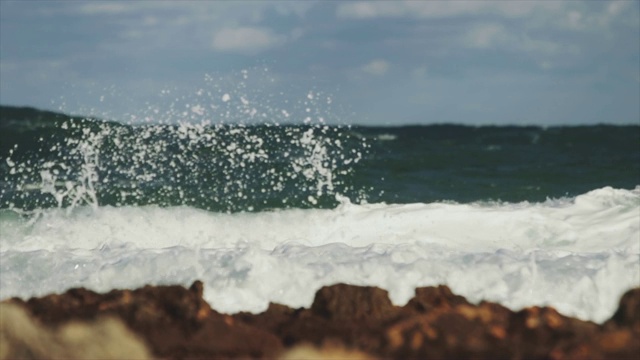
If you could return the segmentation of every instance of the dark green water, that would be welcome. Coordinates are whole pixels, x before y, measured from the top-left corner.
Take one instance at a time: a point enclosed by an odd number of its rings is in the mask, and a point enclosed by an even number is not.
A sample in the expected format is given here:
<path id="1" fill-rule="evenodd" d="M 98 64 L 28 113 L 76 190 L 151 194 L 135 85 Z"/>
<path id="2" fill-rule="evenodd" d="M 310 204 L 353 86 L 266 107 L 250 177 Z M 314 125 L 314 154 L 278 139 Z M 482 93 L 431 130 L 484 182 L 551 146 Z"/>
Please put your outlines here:
<path id="1" fill-rule="evenodd" d="M 425 203 L 436 201 L 543 201 L 548 198 L 578 195 L 603 186 L 632 189 L 640 183 L 640 126 L 520 127 L 476 127 L 447 125 L 392 127 L 386 128 L 313 125 L 293 126 L 268 124 L 247 126 L 239 125 L 128 125 L 21 108 L 2 107 L 0 113 L 0 208 L 31 209 L 82 204 L 119 206 L 156 204 L 162 206 L 186 205 L 216 211 L 256 211 L 285 208 L 333 207 L 338 204 L 337 195 L 349 198 L 352 202 Z"/>

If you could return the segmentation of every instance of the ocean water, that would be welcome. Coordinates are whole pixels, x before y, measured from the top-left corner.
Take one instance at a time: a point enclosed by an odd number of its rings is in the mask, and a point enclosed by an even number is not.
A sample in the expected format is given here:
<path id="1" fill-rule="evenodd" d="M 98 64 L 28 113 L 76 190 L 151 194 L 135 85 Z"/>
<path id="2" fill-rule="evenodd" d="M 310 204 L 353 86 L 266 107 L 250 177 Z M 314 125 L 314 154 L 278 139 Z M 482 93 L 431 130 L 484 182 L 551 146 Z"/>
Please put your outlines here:
<path id="1" fill-rule="evenodd" d="M 640 126 L 516 127 L 441 125 L 389 127 L 327 125 L 315 108 L 302 106 L 302 113 L 311 113 L 296 125 L 287 109 L 255 110 L 240 96 L 238 115 L 263 117 L 258 122 L 216 121 L 230 108 L 193 106 L 132 124 L 69 116 L 25 108 L 2 107 L 0 113 L 0 298 L 37 296 L 81 286 L 100 291 L 154 284 L 189 284 L 198 278 L 205 283 L 205 299 L 219 312 L 264 311 L 270 301 L 295 307 L 309 306 L 319 287 L 339 282 L 387 288 L 394 303 L 402 305 L 412 297 L 415 287 L 442 284 L 473 301 L 491 300 L 517 310 L 526 306 L 553 306 L 566 315 L 602 322 L 612 315 L 622 292 L 640 285 Z M 223 105 L 233 101 L 227 93 L 218 100 Z"/>

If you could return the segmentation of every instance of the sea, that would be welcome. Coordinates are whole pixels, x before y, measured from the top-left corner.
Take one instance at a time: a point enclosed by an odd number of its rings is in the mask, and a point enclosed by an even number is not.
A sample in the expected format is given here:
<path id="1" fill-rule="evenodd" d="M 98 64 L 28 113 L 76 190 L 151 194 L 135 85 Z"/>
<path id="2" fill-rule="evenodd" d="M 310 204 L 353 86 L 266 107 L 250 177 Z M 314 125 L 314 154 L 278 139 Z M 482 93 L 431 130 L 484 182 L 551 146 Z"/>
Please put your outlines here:
<path id="1" fill-rule="evenodd" d="M 115 288 L 135 288 L 147 285 L 204 283 L 204 296 L 214 309 L 227 313 L 264 311 L 271 301 L 294 307 L 309 307 L 318 288 L 338 283 L 382 287 L 396 305 L 404 305 L 419 287 L 443 284 L 474 302 L 489 300 L 516 310 L 530 306 L 553 306 L 563 314 L 602 323 L 612 315 L 623 292 L 640 285 L 640 125 L 530 126 L 471 126 L 451 124 L 375 127 L 333 123 L 302 105 L 299 119 L 283 108 L 261 113 L 246 104 L 247 100 L 224 94 L 217 100 L 221 107 L 191 104 L 169 114 L 156 111 L 137 117 L 111 119 L 8 106 L 0 107 L 0 298 L 40 296 L 82 286 L 102 293 Z M 223 106 L 234 101 L 243 109 L 233 121 L 221 115 L 235 110 Z M 243 115 L 253 121 L 237 121 Z"/>

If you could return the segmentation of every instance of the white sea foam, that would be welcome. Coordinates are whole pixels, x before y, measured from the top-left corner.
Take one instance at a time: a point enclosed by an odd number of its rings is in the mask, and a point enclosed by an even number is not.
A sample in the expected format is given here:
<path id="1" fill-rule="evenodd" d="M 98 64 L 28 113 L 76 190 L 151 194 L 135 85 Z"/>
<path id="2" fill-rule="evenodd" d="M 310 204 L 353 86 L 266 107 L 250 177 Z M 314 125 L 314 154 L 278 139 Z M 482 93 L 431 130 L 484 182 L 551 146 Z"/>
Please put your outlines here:
<path id="1" fill-rule="evenodd" d="M 322 286 L 339 282 L 379 286 L 388 290 L 393 302 L 402 305 L 412 297 L 416 286 L 444 284 L 473 301 L 487 300 L 499 302 L 513 309 L 534 305 L 552 305 L 565 314 L 601 322 L 611 316 L 622 293 L 630 288 L 640 286 L 640 188 L 625 190 L 606 187 L 573 198 L 550 200 L 543 203 L 458 204 L 444 203 L 395 205 L 381 204 L 354 205 L 342 198 L 340 207 L 330 210 L 281 210 L 272 212 L 225 214 L 208 212 L 188 207 L 78 207 L 70 213 L 62 209 L 50 209 L 28 220 L 9 210 L 0 211 L 0 298 L 37 296 L 81 285 L 98 291 L 137 287 L 147 283 L 188 285 L 199 278 L 205 283 L 205 297 L 215 309 L 223 312 L 262 311 L 270 301 L 297 307 L 310 305 L 316 290 Z"/>

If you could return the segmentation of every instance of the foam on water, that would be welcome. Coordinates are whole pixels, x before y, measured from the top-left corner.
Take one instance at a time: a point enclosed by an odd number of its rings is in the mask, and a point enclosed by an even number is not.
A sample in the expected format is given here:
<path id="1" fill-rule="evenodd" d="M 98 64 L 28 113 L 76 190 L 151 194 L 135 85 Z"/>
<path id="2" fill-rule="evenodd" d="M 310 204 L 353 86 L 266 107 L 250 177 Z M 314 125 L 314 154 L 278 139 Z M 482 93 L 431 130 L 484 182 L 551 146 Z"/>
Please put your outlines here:
<path id="1" fill-rule="evenodd" d="M 148 284 L 188 284 L 199 278 L 205 283 L 205 297 L 215 309 L 223 312 L 262 311 L 270 301 L 297 307 L 310 305 L 316 290 L 322 286 L 339 282 L 379 286 L 388 290 L 394 303 L 403 304 L 411 298 L 416 286 L 444 284 L 473 301 L 487 300 L 496 301 L 514 309 L 534 305 L 552 305 L 565 314 L 601 322 L 611 316 L 621 293 L 640 284 L 640 186 L 631 191 L 606 187 L 572 198 L 549 200 L 543 203 L 516 203 L 352 204 L 344 198 L 336 209 L 293 209 L 254 213 L 215 213 L 188 207 L 78 207 L 69 212 L 63 209 L 49 209 L 33 217 L 22 217 L 12 210 L 0 210 L 0 297 L 41 295 L 81 285 L 102 292 L 114 288 L 131 288 Z"/>
<path id="2" fill-rule="evenodd" d="M 392 301 L 400 306 L 409 300 L 418 286 L 445 284 L 472 301 L 492 300 L 514 309 L 534 305 L 552 305 L 565 314 L 601 322 L 611 316 L 623 291 L 640 285 L 640 187 L 630 190 L 605 187 L 571 198 L 554 199 L 539 203 L 461 203 L 443 202 L 406 204 L 366 203 L 374 189 L 351 183 L 356 164 L 365 159 L 372 140 L 396 145 L 398 135 L 385 132 L 372 137 L 341 127 L 327 126 L 333 97 L 318 91 L 305 91 L 301 100 L 289 102 L 251 85 L 248 71 L 243 71 L 235 89 L 222 88 L 220 79 L 205 76 L 205 86 L 192 94 L 159 102 L 169 107 L 150 106 L 138 115 L 129 114 L 130 125 L 86 119 L 35 121 L 37 137 L 12 146 L 0 164 L 0 273 L 0 298 L 37 296 L 81 286 L 101 291 L 155 284 L 189 284 L 198 279 L 205 283 L 205 299 L 221 312 L 263 311 L 271 301 L 295 307 L 309 306 L 319 287 L 340 282 L 378 286 L 389 290 Z M 501 148 L 489 146 L 486 150 L 497 151 Z"/>

